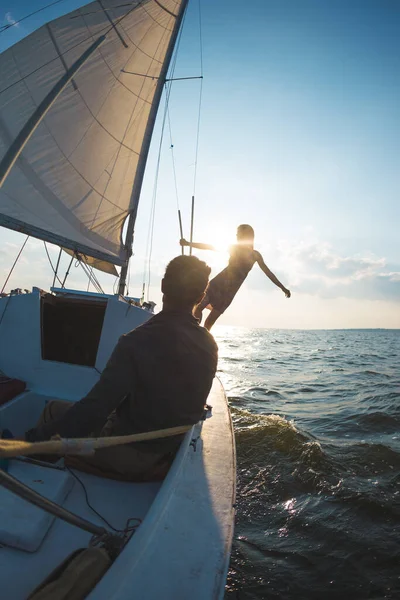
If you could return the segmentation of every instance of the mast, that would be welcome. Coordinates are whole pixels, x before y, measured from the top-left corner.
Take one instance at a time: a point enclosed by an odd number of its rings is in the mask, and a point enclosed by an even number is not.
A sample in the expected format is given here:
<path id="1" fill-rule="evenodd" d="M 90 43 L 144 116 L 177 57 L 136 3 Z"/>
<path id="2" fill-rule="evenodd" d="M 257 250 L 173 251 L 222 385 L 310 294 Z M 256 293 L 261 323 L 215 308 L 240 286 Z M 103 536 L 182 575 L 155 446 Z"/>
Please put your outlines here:
<path id="1" fill-rule="evenodd" d="M 129 216 L 125 244 L 127 255 L 125 263 L 121 269 L 118 291 L 118 295 L 124 295 L 125 291 L 129 261 L 132 254 L 132 249 L 134 233 L 134 228 L 136 220 L 139 200 L 151 141 L 156 118 L 166 78 L 177 38 L 184 14 L 189 0 L 182 0 L 182 2 L 175 23 L 167 51 L 165 56 L 164 63 L 157 81 L 153 103 L 149 115 L 143 140 L 132 190 L 131 199 L 131 210 Z"/>

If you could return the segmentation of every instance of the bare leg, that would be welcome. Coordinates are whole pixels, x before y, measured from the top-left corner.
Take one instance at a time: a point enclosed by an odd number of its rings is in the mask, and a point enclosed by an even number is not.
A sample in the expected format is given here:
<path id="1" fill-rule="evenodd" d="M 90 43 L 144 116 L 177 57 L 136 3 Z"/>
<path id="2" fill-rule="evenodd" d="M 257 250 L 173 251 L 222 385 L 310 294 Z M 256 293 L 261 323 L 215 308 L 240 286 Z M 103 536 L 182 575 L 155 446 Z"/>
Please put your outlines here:
<path id="1" fill-rule="evenodd" d="M 200 302 L 195 308 L 193 312 L 194 317 L 199 320 L 200 325 L 201 324 L 202 318 L 203 308 Z"/>
<path id="2" fill-rule="evenodd" d="M 210 331 L 212 327 L 217 320 L 221 315 L 222 313 L 214 309 L 212 309 L 210 313 L 206 319 L 204 326 L 208 331 Z"/>
<path id="3" fill-rule="evenodd" d="M 210 308 L 209 304 L 209 300 L 207 295 L 205 295 L 198 305 L 195 306 L 193 313 L 194 317 L 199 320 L 200 325 L 201 323 L 203 310 L 206 308 Z"/>

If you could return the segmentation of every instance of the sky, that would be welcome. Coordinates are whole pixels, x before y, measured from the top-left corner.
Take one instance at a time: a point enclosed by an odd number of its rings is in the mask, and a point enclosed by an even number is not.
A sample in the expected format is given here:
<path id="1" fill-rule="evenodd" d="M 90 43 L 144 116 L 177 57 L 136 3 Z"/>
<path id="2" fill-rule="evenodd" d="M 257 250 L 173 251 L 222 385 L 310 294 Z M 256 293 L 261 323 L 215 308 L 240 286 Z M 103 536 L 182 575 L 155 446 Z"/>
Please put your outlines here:
<path id="1" fill-rule="evenodd" d="M 226 246 L 234 240 L 237 225 L 250 222 L 256 230 L 255 244 L 269 267 L 293 294 L 289 301 L 256 266 L 221 320 L 223 324 L 253 327 L 299 328 L 340 328 L 377 327 L 400 328 L 400 200 L 400 3 L 396 0 L 251 0 L 201 0 L 204 75 L 197 171 L 194 240 Z M 190 207 L 193 185 L 200 80 L 174 82 L 170 103 L 171 128 L 180 207 L 183 215 L 185 237 L 189 236 Z M 162 148 L 150 269 L 149 297 L 161 307 L 160 281 L 167 262 L 180 253 L 177 207 L 168 130 Z M 140 297 L 144 275 L 148 279 L 148 230 L 161 125 L 157 121 L 139 209 L 130 275 L 129 293 Z M 49 290 L 53 276 L 41 241 L 30 239 L 6 289 L 36 286 Z M 174 77 L 200 75 L 199 0 L 190 0 Z M 0 52 L 47 21 L 85 3 L 66 0 L 0 33 Z M 26 236 L 1 229 L 0 282 L 1 286 Z M 10 24 L 45 4 L 36 0 L 2 0 L 0 11 L 0 25 Z M 195 252 L 211 265 L 213 276 L 227 264 L 228 253 Z M 86 289 L 87 281 L 79 268 L 73 267 L 68 286 Z M 112 293 L 115 278 L 98 274 L 104 290 Z M 52 247 L 51 256 L 55 262 L 58 250 Z M 63 273 L 68 262 L 66 257 L 60 266 Z"/>

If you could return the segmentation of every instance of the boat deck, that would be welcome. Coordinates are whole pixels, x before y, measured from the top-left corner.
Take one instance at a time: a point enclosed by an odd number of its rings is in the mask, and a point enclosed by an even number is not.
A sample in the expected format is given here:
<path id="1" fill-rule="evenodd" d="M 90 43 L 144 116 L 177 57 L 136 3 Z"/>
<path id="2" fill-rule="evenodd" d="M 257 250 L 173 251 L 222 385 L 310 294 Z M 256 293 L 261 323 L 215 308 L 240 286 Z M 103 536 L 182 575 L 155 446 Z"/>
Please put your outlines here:
<path id="1" fill-rule="evenodd" d="M 124 529 L 129 518 L 136 518 L 144 520 L 125 548 L 90 594 L 87 600 L 124 600 L 132 596 L 132 590 L 143 600 L 190 598 L 194 600 L 220 600 L 223 596 L 232 538 L 235 495 L 235 457 L 232 425 L 226 400 L 221 384 L 216 379 L 208 401 L 212 406 L 212 417 L 196 425 L 186 436 L 166 478 L 162 483 L 128 483 L 108 480 L 76 471 L 87 491 L 89 502 L 115 528 Z M 2 596 L 8 600 L 24 600 L 72 551 L 88 546 L 91 535 L 56 518 L 35 552 L 4 546 L 0 548 L 0 577 Z M 48 397 L 28 391 L 0 408 L 0 427 L 10 429 L 16 436 L 34 425 Z M 87 504 L 82 486 L 74 479 L 72 488 L 61 505 L 87 520 L 109 529 Z M 27 474 L 26 483 L 39 491 L 43 478 L 48 490 L 54 490 L 52 479 L 72 477 L 67 471 L 47 467 L 39 478 L 33 472 L 37 465 L 23 464 Z M 5 509 L 17 515 L 17 526 L 5 523 L 11 532 L 27 536 L 19 520 L 11 499 Z M 34 516 L 35 535 L 43 538 L 43 530 L 39 516 Z M 28 511 L 33 507 L 26 502 L 26 508 L 20 511 L 21 519 L 29 525 Z M 14 470 L 19 461 L 10 461 L 10 474 Z M 0 499 L 0 512 L 7 504 Z M 7 491 L 0 487 L 0 493 Z"/>
<path id="2" fill-rule="evenodd" d="M 92 534 L 70 525 L 56 518 L 38 551 L 32 553 L 6 547 L 0 547 L 0 579 L 4 596 L 10 600 L 25 600 L 31 591 L 74 550 L 88 546 Z M 78 472 L 78 476 L 84 484 L 91 504 L 114 528 L 121 529 L 125 527 L 127 519 L 135 517 L 143 520 L 147 512 L 158 492 L 160 483 L 134 484 L 107 480 L 107 486 L 101 478 Z M 108 528 L 105 524 L 86 504 L 83 488 L 76 480 L 72 489 L 63 505 L 67 509 L 92 522 Z"/>
<path id="3" fill-rule="evenodd" d="M 87 547 L 92 535 L 59 519 L 55 519 L 38 550 L 34 552 L 29 552 L 4 546 L 0 547 L 0 576 L 2 596 L 10 600 L 24 600 L 35 587 L 75 549 Z M 129 518 L 136 518 L 143 520 L 160 488 L 161 483 L 130 483 L 108 480 L 74 470 L 86 489 L 90 504 L 116 529 L 124 529 Z M 0 413 L 0 423 L 3 428 L 7 427 L 17 435 L 21 435 L 23 430 L 33 426 L 45 403 L 50 398 L 28 391 L 3 407 Z M 62 503 L 63 507 L 95 524 L 109 528 L 90 508 L 86 502 L 83 486 L 72 476 L 68 474 L 72 479 L 72 489 Z M 22 468 L 27 472 L 38 468 L 34 465 L 17 461 L 10 461 L 9 473 Z M 50 471 L 50 475 L 59 474 L 63 478 L 68 471 L 56 470 L 51 466 L 43 469 Z M 19 499 L 28 509 L 30 505 Z M 34 508 L 39 514 L 41 509 Z"/>

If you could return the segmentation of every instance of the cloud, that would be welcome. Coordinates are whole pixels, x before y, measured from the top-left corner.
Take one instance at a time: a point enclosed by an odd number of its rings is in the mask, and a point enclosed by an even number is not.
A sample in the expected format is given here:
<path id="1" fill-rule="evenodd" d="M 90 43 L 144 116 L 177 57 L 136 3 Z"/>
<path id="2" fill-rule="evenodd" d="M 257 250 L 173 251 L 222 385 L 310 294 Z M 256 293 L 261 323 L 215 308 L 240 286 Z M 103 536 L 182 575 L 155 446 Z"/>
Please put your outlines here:
<path id="1" fill-rule="evenodd" d="M 4 26 L 4 29 L 6 29 L 13 26 L 18 28 L 19 27 L 19 23 L 14 19 L 11 13 L 12 12 L 7 12 L 4 17 L 5 22 L 6 20 L 7 25 Z"/>
<path id="2" fill-rule="evenodd" d="M 363 298 L 371 300 L 383 300 L 400 301 L 400 265 L 388 264 L 385 258 L 366 254 L 362 255 L 344 256 L 335 251 L 330 244 L 317 242 L 309 243 L 302 242 L 294 245 L 282 244 L 278 247 L 275 259 L 277 266 L 276 274 L 286 285 L 299 292 L 316 295 L 322 298 Z M 261 273 L 250 281 L 251 288 L 259 289 L 262 284 L 265 289 L 265 280 L 261 281 Z M 274 271 L 274 264 L 269 267 Z"/>

